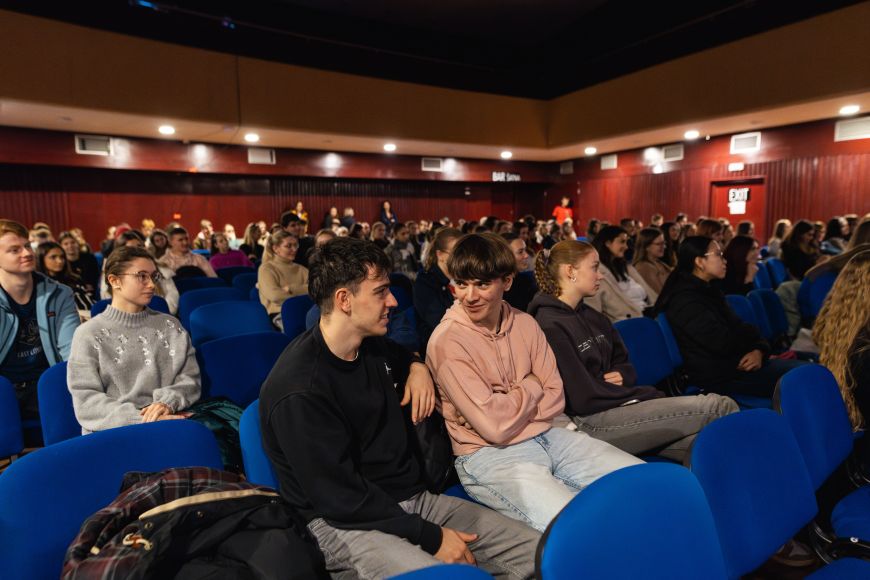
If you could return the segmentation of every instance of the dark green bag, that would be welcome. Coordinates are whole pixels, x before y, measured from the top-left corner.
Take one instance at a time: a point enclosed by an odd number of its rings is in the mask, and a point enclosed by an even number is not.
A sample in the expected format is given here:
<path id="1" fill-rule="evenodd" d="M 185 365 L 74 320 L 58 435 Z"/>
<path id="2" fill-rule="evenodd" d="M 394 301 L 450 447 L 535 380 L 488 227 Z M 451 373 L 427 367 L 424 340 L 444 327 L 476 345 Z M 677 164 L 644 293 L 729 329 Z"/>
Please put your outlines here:
<path id="1" fill-rule="evenodd" d="M 220 397 L 198 401 L 185 411 L 193 413 L 190 419 L 205 425 L 214 435 L 218 443 L 223 463 L 226 470 L 236 473 L 243 473 L 243 464 L 240 445 L 239 425 L 243 409 L 225 397 Z"/>

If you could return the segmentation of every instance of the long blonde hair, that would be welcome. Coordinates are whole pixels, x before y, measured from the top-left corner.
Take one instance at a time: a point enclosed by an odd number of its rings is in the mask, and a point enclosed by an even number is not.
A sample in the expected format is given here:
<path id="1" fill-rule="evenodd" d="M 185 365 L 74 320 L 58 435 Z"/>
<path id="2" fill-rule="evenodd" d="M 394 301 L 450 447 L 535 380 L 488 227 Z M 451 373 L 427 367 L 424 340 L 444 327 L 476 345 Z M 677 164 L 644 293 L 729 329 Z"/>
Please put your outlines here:
<path id="1" fill-rule="evenodd" d="M 857 379 L 851 374 L 850 359 L 870 349 L 870 339 L 866 333 L 870 328 L 870 250 L 855 255 L 841 271 L 825 301 L 813 327 L 813 338 L 821 349 L 820 362 L 830 370 L 836 378 L 845 402 L 852 425 L 857 430 L 863 425 L 864 421 L 853 394 Z M 865 330 L 865 337 L 859 341 L 858 336 Z"/>
<path id="2" fill-rule="evenodd" d="M 559 266 L 564 264 L 575 265 L 596 249 L 587 242 L 572 240 L 564 240 L 557 243 L 550 249 L 539 252 L 535 264 L 535 276 L 540 292 L 557 297 L 561 295 L 561 290 L 558 276 Z"/>

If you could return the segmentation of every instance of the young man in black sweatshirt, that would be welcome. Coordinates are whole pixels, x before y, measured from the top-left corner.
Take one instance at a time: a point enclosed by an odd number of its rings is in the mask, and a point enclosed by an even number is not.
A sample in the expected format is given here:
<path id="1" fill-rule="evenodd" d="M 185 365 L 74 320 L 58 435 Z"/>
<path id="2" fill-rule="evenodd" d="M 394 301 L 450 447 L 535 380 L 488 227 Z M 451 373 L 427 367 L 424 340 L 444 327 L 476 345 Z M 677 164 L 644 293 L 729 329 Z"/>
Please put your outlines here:
<path id="1" fill-rule="evenodd" d="M 480 563 L 488 572 L 501 576 L 523 578 L 534 574 L 534 554 L 540 534 L 522 524 L 477 505 L 426 491 L 422 467 L 412 447 L 413 425 L 433 412 L 435 401 L 434 384 L 424 363 L 385 337 L 390 309 L 398 305 L 389 290 L 390 259 L 373 243 L 343 237 L 327 243 L 311 257 L 308 291 L 321 310 L 321 323 L 295 340 L 279 359 L 260 392 L 260 418 L 264 446 L 278 474 L 282 496 L 309 520 L 309 528 L 318 540 L 331 573 L 350 572 L 365 578 L 390 576 L 444 562 Z"/>

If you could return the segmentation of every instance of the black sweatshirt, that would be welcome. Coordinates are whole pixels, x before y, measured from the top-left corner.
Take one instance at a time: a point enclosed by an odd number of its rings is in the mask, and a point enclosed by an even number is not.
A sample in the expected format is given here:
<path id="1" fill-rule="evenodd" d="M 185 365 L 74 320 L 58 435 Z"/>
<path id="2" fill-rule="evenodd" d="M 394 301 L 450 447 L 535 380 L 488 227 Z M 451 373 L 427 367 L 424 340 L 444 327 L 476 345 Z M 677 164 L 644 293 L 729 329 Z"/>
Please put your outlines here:
<path id="1" fill-rule="evenodd" d="M 402 391 L 412 362 L 416 360 L 407 350 L 384 338 L 366 338 L 362 343 L 357 361 L 349 362 L 336 357 L 326 345 L 318 325 L 301 335 L 284 351 L 262 387 L 259 408 L 264 447 L 278 474 L 281 495 L 308 520 L 322 516 L 331 526 L 343 529 L 376 530 L 404 538 L 431 554 L 437 552 L 441 543 L 441 528 L 413 513 L 407 513 L 397 504 L 425 490 L 421 467 L 413 452 L 409 437 L 413 432 L 409 415 L 400 407 L 397 386 Z"/>
<path id="2" fill-rule="evenodd" d="M 657 398 L 664 394 L 651 386 L 635 386 L 637 376 L 621 337 L 607 317 L 582 303 L 575 310 L 554 296 L 538 293 L 529 306 L 529 312 L 539 323 L 555 356 L 563 381 L 566 398 L 566 414 L 573 416 L 585 416 L 615 408 L 630 400 L 637 399 L 641 401 Z M 604 373 L 619 371 L 623 377 L 623 386 L 607 382 L 603 379 Z"/>
<path id="3" fill-rule="evenodd" d="M 440 322 L 446 312 L 453 304 L 454 298 L 450 288 L 450 281 L 437 265 L 419 273 L 414 284 L 413 293 L 414 306 L 417 316 L 417 330 L 420 341 L 421 353 L 425 353 L 427 343 L 433 332 Z M 433 247 L 429 251 L 435 251 Z"/>
<path id="4" fill-rule="evenodd" d="M 742 357 L 749 352 L 756 349 L 765 354 L 769 353 L 771 347 L 760 335 L 756 327 L 742 321 L 728 305 L 721 291 L 691 274 L 677 273 L 678 278 L 667 295 L 661 295 L 655 309 L 666 314 L 684 360 L 684 367 L 692 384 L 714 391 L 727 390 L 727 382 L 737 375 L 737 366 Z"/>

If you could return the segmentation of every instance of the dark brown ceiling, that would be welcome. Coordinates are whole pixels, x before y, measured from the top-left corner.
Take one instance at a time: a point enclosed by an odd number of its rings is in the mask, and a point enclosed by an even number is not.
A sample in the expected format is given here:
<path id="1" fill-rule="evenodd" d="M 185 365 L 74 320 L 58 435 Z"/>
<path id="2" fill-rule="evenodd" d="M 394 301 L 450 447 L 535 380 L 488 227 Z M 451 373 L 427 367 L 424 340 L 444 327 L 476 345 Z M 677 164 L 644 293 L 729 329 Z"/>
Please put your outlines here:
<path id="1" fill-rule="evenodd" d="M 508 95 L 548 99 L 666 61 L 850 5 L 857 1 L 698 0 L 687 2 L 636 2 L 620 0 L 255 0 L 244 2 L 97 0 L 71 2 L 0 1 L 3 8 L 147 38 L 310 67 L 439 86 Z"/>

